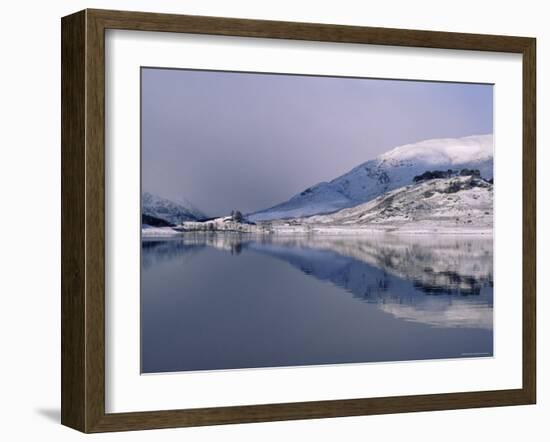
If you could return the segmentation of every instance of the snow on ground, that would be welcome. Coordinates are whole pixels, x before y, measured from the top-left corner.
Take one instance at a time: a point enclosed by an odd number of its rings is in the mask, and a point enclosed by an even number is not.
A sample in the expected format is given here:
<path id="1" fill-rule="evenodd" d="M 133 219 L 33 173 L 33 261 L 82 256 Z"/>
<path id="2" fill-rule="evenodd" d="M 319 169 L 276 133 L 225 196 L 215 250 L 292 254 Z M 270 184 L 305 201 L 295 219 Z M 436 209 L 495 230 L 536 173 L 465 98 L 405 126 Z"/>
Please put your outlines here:
<path id="1" fill-rule="evenodd" d="M 235 221 L 230 215 L 226 217 L 221 217 L 202 222 L 200 221 L 186 221 L 174 227 L 174 229 L 180 232 L 229 232 L 252 233 L 270 233 L 261 226 L 242 222 Z"/>
<path id="2" fill-rule="evenodd" d="M 155 227 L 144 224 L 142 226 L 142 236 L 156 237 L 165 236 L 172 236 L 180 234 L 170 227 Z"/>

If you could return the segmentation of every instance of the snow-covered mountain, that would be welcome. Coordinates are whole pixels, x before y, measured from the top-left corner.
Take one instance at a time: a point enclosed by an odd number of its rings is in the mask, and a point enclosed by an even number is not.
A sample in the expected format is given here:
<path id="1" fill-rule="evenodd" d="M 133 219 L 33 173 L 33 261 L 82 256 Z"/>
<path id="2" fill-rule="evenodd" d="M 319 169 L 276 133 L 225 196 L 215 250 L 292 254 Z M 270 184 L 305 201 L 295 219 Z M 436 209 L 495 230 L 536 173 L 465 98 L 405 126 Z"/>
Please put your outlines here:
<path id="1" fill-rule="evenodd" d="M 493 185 L 481 178 L 474 176 L 453 176 L 455 177 L 428 180 L 402 187 L 386 193 L 368 202 L 330 214 L 318 215 L 298 220 L 300 222 L 319 225 L 358 226 L 374 226 L 387 227 L 392 230 L 406 230 L 410 228 L 414 230 L 445 228 L 454 227 L 487 230 L 492 228 L 493 218 Z"/>
<path id="2" fill-rule="evenodd" d="M 493 136 L 490 134 L 465 137 L 456 139 L 434 139 L 400 146 L 358 166 L 347 173 L 329 182 L 323 182 L 306 189 L 289 200 L 268 209 L 249 214 L 247 218 L 252 221 L 260 221 L 307 216 L 332 212 L 367 202 L 389 191 L 412 183 L 413 177 L 421 174 L 428 170 L 444 170 L 479 169 L 482 177 L 488 179 L 493 177 Z"/>
<path id="3" fill-rule="evenodd" d="M 194 207 L 191 203 L 187 202 L 178 203 L 152 194 L 148 192 L 142 192 L 142 214 L 168 222 L 175 225 L 185 221 L 194 221 L 206 218 L 206 216 L 199 210 Z"/>

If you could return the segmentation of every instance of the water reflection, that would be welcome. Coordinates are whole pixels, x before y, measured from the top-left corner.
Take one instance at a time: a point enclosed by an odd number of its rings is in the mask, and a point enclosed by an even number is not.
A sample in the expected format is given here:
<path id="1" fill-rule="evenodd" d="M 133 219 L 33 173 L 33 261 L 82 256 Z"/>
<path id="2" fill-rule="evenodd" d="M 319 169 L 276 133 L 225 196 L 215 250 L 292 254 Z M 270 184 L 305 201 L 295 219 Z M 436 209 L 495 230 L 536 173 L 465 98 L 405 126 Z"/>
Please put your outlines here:
<path id="1" fill-rule="evenodd" d="M 490 237 L 462 237 L 442 236 L 438 237 L 377 235 L 369 237 L 356 237 L 304 236 L 282 237 L 274 235 L 260 237 L 226 233 L 222 234 L 196 234 L 167 239 L 144 239 L 142 250 L 142 263 L 144 270 L 164 261 L 179 259 L 184 261 L 200 251 L 209 248 L 225 251 L 237 258 L 245 251 L 271 257 L 287 263 L 312 278 L 330 283 L 342 289 L 342 294 L 372 305 L 400 320 L 423 324 L 438 328 L 472 328 L 493 330 L 493 243 Z"/>

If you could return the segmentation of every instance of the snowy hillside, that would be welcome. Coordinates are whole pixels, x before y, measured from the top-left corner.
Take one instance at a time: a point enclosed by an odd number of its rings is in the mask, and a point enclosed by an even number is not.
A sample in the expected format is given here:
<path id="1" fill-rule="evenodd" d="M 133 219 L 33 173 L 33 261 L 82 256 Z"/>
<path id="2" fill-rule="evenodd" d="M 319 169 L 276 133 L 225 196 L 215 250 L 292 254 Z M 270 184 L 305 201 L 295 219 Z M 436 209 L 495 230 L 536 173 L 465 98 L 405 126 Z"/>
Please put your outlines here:
<path id="1" fill-rule="evenodd" d="M 480 135 L 454 139 L 434 139 L 398 147 L 356 167 L 349 172 L 329 182 L 320 183 L 303 191 L 287 201 L 268 209 L 248 215 L 248 219 L 254 222 L 258 221 L 300 217 L 333 212 L 367 202 L 389 191 L 412 183 L 413 177 L 421 174 L 428 170 L 442 170 L 479 169 L 482 177 L 488 179 L 493 177 L 493 135 Z"/>
<path id="2" fill-rule="evenodd" d="M 162 220 L 163 220 L 175 225 L 185 221 L 191 221 L 207 218 L 204 214 L 195 208 L 188 202 L 179 203 L 153 195 L 147 192 L 142 192 L 142 214 Z"/>
<path id="3" fill-rule="evenodd" d="M 318 225 L 359 226 L 385 226 L 395 230 L 411 228 L 415 230 L 455 227 L 477 228 L 483 230 L 488 230 L 492 228 L 493 218 L 493 185 L 483 179 L 473 176 L 456 176 L 451 178 L 433 179 L 402 187 L 380 196 L 366 203 L 330 214 L 309 217 L 296 221 Z"/>

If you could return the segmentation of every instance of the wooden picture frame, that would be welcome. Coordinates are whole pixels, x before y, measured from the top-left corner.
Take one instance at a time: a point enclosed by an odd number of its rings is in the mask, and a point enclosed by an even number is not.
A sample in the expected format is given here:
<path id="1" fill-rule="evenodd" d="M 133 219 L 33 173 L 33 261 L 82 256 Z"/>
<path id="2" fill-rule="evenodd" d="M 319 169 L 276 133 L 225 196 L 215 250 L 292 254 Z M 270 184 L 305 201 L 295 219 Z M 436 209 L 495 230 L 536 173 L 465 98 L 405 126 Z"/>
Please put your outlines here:
<path id="1" fill-rule="evenodd" d="M 62 369 L 62 424 L 84 432 L 99 432 L 317 418 L 528 404 L 534 404 L 536 399 L 536 311 L 535 302 L 536 280 L 536 61 L 536 41 L 532 38 L 302 23 L 101 10 L 85 10 L 62 18 Z M 382 45 L 501 52 L 522 54 L 523 66 L 523 384 L 519 389 L 290 403 L 109 414 L 105 412 L 105 114 L 105 29 L 154 31 Z"/>

